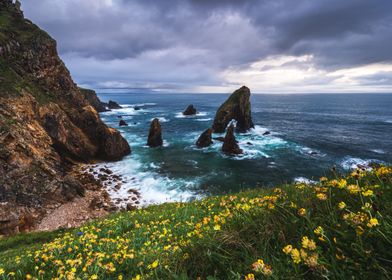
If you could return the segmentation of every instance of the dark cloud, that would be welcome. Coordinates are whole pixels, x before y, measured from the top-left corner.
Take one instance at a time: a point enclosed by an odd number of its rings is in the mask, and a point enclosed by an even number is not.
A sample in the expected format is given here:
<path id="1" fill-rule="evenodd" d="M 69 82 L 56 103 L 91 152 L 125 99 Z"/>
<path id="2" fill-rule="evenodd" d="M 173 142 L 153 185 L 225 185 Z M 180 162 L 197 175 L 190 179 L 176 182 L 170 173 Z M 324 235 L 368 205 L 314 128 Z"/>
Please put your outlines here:
<path id="1" fill-rule="evenodd" d="M 246 69 L 251 63 L 273 56 L 294 56 L 311 55 L 316 68 L 327 71 L 332 71 L 375 63 L 392 63 L 392 1 L 388 0 L 298 0 L 168 0 L 164 1 L 148 0 L 88 0 L 84 1 L 70 0 L 22 0 L 23 7 L 27 16 L 46 30 L 58 40 L 60 51 L 78 80 L 94 85 L 107 81 L 136 88 L 141 84 L 153 83 L 152 88 L 161 86 L 165 88 L 183 86 L 221 86 L 230 82 L 223 79 L 222 74 L 227 68 Z M 92 71 L 86 64 L 92 62 L 102 74 L 85 72 Z"/>

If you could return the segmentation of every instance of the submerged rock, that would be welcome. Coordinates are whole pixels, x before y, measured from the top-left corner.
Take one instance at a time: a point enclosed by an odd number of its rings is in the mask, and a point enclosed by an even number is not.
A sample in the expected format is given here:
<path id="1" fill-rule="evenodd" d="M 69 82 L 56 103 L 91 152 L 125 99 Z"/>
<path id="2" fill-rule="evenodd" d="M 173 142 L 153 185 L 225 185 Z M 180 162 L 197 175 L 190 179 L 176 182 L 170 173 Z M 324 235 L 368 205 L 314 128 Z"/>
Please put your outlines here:
<path id="1" fill-rule="evenodd" d="M 111 109 L 119 109 L 123 108 L 116 102 L 111 100 L 109 100 L 108 104 L 108 108 Z"/>
<path id="2" fill-rule="evenodd" d="M 119 126 L 128 126 L 128 125 L 124 120 L 120 120 L 119 122 Z"/>
<path id="3" fill-rule="evenodd" d="M 150 129 L 148 137 L 147 145 L 151 147 L 158 147 L 163 145 L 162 135 L 161 126 L 159 120 L 160 119 L 154 118 L 152 122 L 151 123 Z"/>
<path id="4" fill-rule="evenodd" d="M 209 128 L 203 132 L 198 139 L 196 143 L 196 145 L 198 148 L 202 148 L 210 146 L 212 143 L 213 145 L 212 136 L 212 130 L 213 129 Z"/>
<path id="5" fill-rule="evenodd" d="M 195 115 L 197 112 L 195 107 L 191 104 L 185 109 L 185 112 L 184 110 L 183 115 Z"/>
<path id="6" fill-rule="evenodd" d="M 240 148 L 235 138 L 234 133 L 234 126 L 232 123 L 227 129 L 226 135 L 224 139 L 224 142 L 222 147 L 222 151 L 227 154 L 231 154 L 233 155 L 237 154 L 241 154 L 244 152 Z"/>
<path id="7" fill-rule="evenodd" d="M 244 86 L 237 90 L 221 105 L 216 114 L 214 120 L 212 129 L 216 133 L 223 133 L 228 124 L 233 120 L 237 120 L 236 129 L 239 132 L 245 132 L 254 127 L 254 125 L 251 116 L 250 92 L 249 88 Z"/>

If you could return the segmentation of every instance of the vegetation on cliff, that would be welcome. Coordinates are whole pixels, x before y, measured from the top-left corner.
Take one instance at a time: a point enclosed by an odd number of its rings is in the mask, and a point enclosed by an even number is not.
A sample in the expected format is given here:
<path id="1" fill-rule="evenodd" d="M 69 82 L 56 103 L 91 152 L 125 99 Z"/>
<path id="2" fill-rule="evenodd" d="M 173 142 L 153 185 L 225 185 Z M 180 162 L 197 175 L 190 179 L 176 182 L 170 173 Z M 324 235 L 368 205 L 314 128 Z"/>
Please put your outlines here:
<path id="1" fill-rule="evenodd" d="M 357 170 L 343 177 L 336 174 L 330 178 L 321 177 L 319 182 L 312 184 L 299 183 L 272 189 L 262 189 L 187 203 L 170 203 L 119 214 L 58 235 L 58 237 L 40 246 L 34 245 L 31 249 L 9 239 L 0 241 L 0 248 L 4 248 L 3 244 L 11 244 L 0 257 L 0 279 L 51 279 L 173 279 L 321 279 L 390 279 L 392 275 L 392 195 L 392 169 L 388 167 L 377 167 L 371 171 Z M 46 236 L 49 240 L 54 236 Z"/>

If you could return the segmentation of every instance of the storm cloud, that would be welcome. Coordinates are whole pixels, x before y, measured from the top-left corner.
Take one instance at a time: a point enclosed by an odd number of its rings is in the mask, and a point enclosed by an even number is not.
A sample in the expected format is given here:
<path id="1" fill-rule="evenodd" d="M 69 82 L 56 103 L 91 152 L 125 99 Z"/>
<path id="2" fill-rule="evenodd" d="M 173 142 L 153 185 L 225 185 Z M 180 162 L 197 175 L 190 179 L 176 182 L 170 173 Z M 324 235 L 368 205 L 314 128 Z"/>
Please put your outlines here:
<path id="1" fill-rule="evenodd" d="M 21 0 L 25 15 L 51 34 L 58 42 L 59 52 L 78 83 L 101 91 L 120 90 L 180 92 L 227 92 L 242 84 L 246 84 L 256 92 L 367 92 L 392 91 L 392 0 L 322 0 L 318 1 L 304 0 L 295 1 L 287 0 L 168 0 L 164 1 L 142 0 L 39 0 Z"/>

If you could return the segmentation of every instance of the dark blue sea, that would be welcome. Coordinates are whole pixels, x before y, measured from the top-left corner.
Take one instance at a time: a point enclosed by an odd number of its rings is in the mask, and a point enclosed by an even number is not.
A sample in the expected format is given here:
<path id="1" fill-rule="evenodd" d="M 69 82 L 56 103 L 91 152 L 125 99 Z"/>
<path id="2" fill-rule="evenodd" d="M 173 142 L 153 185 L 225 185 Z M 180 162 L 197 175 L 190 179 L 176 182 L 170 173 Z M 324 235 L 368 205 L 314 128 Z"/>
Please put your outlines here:
<path id="1" fill-rule="evenodd" d="M 248 133 L 237 135 L 240 146 L 244 151 L 243 156 L 231 157 L 220 152 L 222 143 L 215 141 L 212 147 L 204 149 L 197 149 L 194 144 L 201 132 L 211 126 L 216 110 L 229 94 L 168 94 L 158 93 L 150 94 L 119 93 L 115 94 L 99 94 L 102 101 L 115 100 L 125 108 L 100 114 L 107 124 L 120 130 L 132 147 L 132 154 L 119 162 L 105 164 L 123 176 L 127 182 L 120 191 L 110 193 L 115 198 L 126 196 L 128 188 L 137 189 L 142 193 L 144 203 L 150 203 L 177 200 L 187 200 L 208 195 L 228 193 L 261 186 L 268 187 L 289 182 L 316 180 L 321 176 L 328 175 L 333 166 L 339 172 L 347 172 L 359 164 L 366 165 L 372 162 L 385 163 L 392 163 L 392 94 L 322 94 L 292 95 L 251 95 L 252 113 L 255 128 Z M 164 147 L 155 149 L 147 148 L 146 143 L 150 123 L 153 118 L 159 118 L 163 129 Z M 189 104 L 193 104 L 199 112 L 196 116 L 184 117 L 181 113 Z M 127 127 L 118 127 L 119 116 L 128 123 Z M 142 110 L 134 110 L 136 105 Z M 271 135 L 263 135 L 268 130 Z"/>

